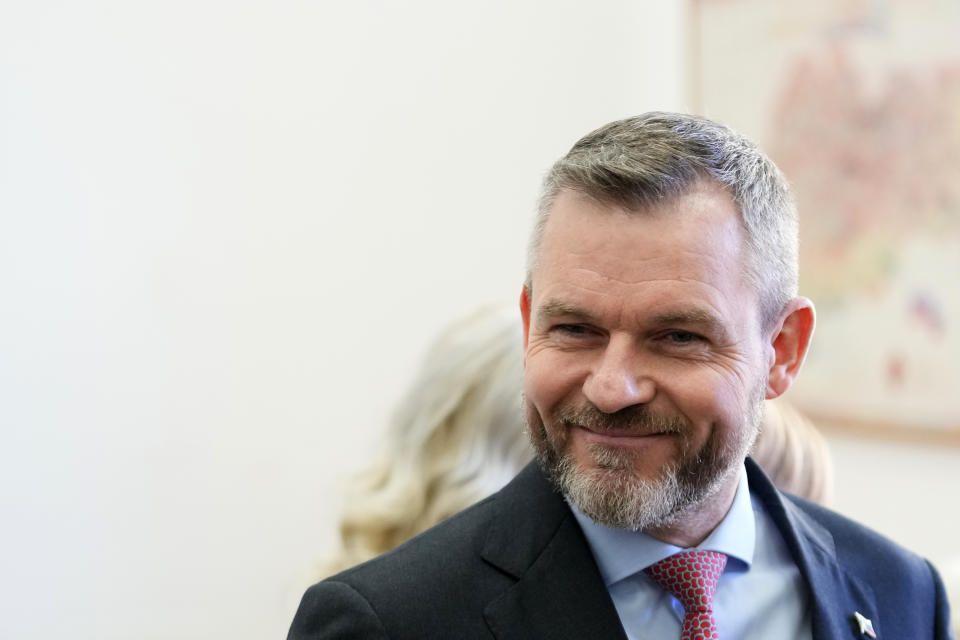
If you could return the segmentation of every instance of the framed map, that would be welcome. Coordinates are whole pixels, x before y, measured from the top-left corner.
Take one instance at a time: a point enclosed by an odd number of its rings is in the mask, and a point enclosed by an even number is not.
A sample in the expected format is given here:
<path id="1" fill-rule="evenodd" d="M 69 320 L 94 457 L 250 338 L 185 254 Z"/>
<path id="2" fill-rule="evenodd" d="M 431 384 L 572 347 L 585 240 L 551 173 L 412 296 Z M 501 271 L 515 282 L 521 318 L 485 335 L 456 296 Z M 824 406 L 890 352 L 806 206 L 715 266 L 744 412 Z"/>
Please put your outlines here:
<path id="1" fill-rule="evenodd" d="M 791 401 L 819 422 L 852 426 L 875 433 L 890 432 L 960 441 L 960 37 L 960 1 L 922 0 L 771 2 L 767 0 L 691 0 L 690 99 L 692 110 L 730 125 L 757 141 L 787 174 L 797 198 L 801 224 L 801 294 L 814 299 L 818 314 L 814 343 L 801 376 L 788 394 Z"/>

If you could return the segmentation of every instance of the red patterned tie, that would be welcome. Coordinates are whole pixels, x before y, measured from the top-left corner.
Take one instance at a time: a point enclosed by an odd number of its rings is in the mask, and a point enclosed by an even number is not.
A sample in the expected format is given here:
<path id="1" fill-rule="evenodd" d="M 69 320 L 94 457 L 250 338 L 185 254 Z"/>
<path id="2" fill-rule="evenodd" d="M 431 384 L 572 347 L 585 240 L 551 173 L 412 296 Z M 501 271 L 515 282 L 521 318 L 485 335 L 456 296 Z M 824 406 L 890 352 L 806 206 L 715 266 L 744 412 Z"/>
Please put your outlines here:
<path id="1" fill-rule="evenodd" d="M 719 578 L 723 571 L 727 561 L 727 556 L 717 552 L 695 550 L 682 552 L 662 560 L 648 567 L 646 571 L 661 587 L 679 600 L 683 606 L 685 614 L 683 619 L 680 640 L 717 640 L 718 636 L 712 609 L 712 600 Z"/>

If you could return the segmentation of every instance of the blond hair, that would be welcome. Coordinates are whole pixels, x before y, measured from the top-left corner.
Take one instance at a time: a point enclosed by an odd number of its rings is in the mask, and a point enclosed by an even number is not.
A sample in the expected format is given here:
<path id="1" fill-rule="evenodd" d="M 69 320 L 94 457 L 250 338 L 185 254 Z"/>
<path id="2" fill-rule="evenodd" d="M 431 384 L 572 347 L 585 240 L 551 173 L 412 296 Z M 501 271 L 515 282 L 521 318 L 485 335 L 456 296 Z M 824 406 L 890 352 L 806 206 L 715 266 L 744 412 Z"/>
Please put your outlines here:
<path id="1" fill-rule="evenodd" d="M 485 307 L 452 324 L 432 343 L 418 373 L 394 414 L 385 437 L 385 449 L 379 461 L 356 478 L 347 498 L 340 525 L 341 548 L 335 559 L 325 567 L 325 573 L 334 573 L 386 551 L 502 487 L 533 456 L 524 430 L 521 404 L 522 348 L 519 313 L 498 307 Z"/>
<path id="2" fill-rule="evenodd" d="M 766 401 L 764 419 L 751 456 L 764 470 L 778 488 L 826 506 L 831 501 L 833 477 L 832 462 L 827 442 L 813 423 L 790 404 L 780 399 Z"/>

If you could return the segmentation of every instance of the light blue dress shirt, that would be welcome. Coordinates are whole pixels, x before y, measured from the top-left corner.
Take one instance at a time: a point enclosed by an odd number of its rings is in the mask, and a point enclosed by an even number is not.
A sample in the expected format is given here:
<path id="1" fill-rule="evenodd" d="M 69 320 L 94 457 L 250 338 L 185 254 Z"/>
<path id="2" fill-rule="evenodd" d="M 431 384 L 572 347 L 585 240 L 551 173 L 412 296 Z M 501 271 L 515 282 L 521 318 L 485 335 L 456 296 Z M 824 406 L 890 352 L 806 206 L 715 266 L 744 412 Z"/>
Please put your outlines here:
<path id="1" fill-rule="evenodd" d="M 722 552 L 728 556 L 728 562 L 717 586 L 713 608 L 719 636 L 722 640 L 812 640 L 808 590 L 778 529 L 758 500 L 751 500 L 745 468 L 741 472 L 738 486 L 731 509 L 717 527 L 696 549 Z M 683 612 L 681 603 L 658 586 L 643 570 L 654 563 L 684 550 L 639 532 L 605 527 L 594 522 L 570 505 L 584 533 L 629 640 L 663 640 L 679 638 Z"/>

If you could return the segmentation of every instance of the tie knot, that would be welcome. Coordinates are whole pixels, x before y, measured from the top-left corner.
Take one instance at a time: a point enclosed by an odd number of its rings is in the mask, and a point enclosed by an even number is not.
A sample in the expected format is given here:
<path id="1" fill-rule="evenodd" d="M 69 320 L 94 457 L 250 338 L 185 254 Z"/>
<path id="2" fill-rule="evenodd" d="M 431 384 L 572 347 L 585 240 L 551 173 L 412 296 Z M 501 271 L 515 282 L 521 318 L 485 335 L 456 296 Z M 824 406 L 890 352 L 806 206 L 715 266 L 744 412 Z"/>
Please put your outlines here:
<path id="1" fill-rule="evenodd" d="M 696 612 L 712 612 L 712 600 L 719 579 L 727 562 L 727 555 L 718 552 L 693 550 L 682 552 L 664 559 L 648 567 L 646 571 L 661 587 L 679 600 L 688 614 Z"/>

